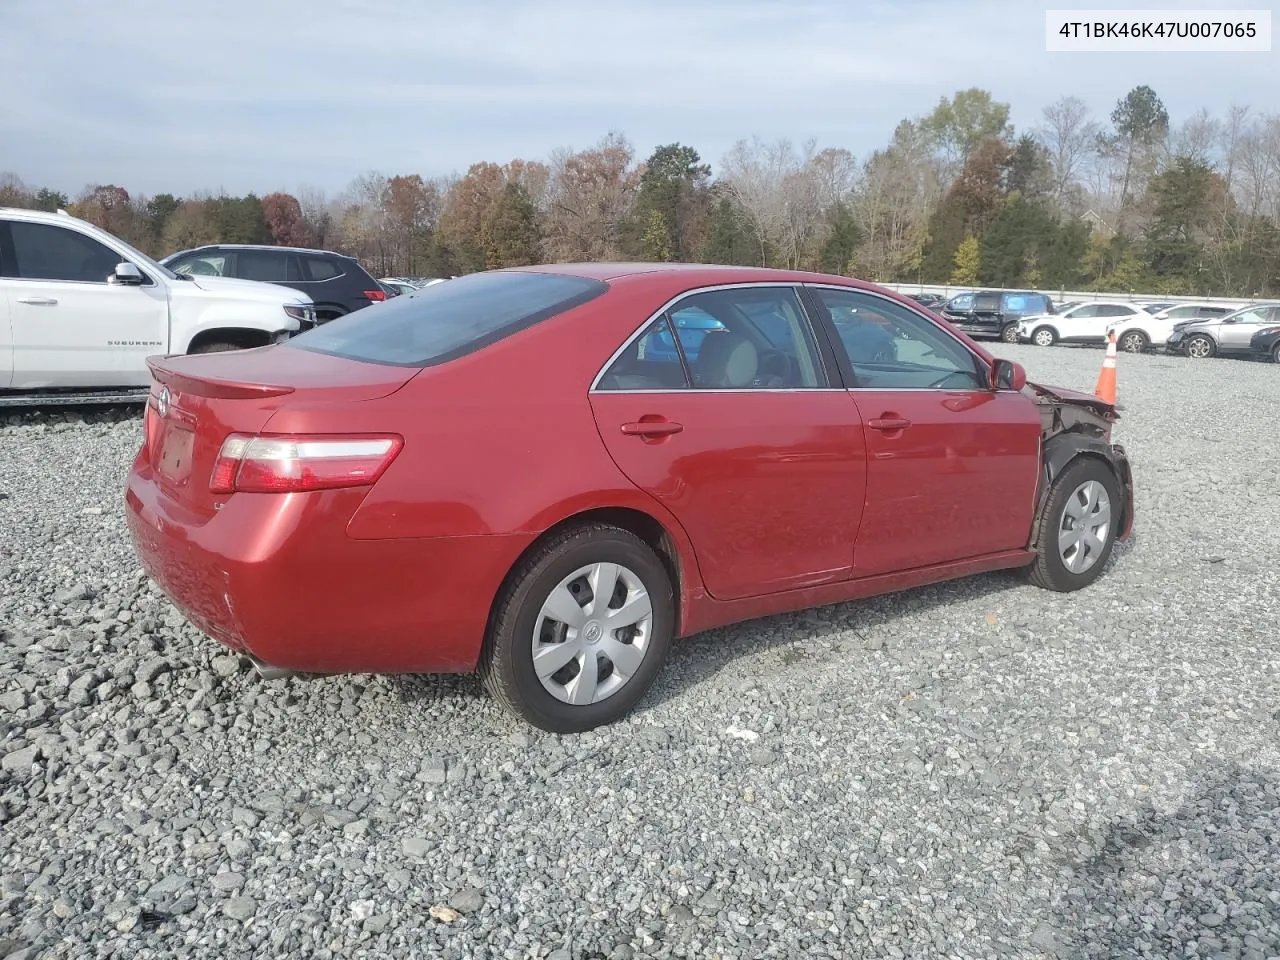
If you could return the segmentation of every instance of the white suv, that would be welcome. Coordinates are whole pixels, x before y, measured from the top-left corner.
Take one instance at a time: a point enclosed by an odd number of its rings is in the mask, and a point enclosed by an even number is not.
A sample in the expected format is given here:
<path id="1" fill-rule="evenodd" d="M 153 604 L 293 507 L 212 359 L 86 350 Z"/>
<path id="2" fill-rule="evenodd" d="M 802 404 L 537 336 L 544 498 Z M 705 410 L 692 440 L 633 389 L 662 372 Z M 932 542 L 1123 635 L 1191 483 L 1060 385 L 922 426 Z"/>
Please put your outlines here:
<path id="1" fill-rule="evenodd" d="M 0 208 L 0 391 L 144 387 L 150 383 L 147 355 L 208 352 L 260 346 L 277 342 L 314 325 L 314 307 L 308 295 L 273 284 L 222 278 L 180 276 L 106 231 L 65 213 Z"/>
<path id="2" fill-rule="evenodd" d="M 1058 342 L 1071 343 L 1102 343 L 1106 341 L 1109 327 L 1118 322 L 1126 322 L 1148 315 L 1136 304 L 1113 300 L 1094 300 L 1080 302 L 1056 314 L 1028 317 L 1019 322 L 1018 335 L 1020 340 L 1029 340 L 1038 346 L 1050 346 Z"/>

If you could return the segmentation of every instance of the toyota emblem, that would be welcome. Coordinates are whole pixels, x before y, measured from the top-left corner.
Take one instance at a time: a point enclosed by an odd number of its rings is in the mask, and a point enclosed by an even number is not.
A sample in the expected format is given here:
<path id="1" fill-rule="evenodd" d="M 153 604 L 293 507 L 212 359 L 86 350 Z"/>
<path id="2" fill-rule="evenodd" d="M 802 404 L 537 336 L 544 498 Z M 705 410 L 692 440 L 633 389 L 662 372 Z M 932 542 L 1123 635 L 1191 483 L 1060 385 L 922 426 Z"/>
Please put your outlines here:
<path id="1" fill-rule="evenodd" d="M 158 414 L 162 418 L 167 416 L 171 397 L 169 388 L 165 385 L 158 395 L 156 403 Z"/>

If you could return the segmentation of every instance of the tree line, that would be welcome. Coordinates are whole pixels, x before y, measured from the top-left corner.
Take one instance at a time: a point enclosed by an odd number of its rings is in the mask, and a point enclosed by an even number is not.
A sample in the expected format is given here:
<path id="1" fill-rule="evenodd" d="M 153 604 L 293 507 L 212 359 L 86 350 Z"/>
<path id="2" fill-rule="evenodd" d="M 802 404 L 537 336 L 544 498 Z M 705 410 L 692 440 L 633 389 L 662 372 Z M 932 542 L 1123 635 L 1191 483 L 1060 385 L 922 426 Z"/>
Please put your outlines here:
<path id="1" fill-rule="evenodd" d="M 753 138 L 737 141 L 713 170 L 693 146 L 662 144 L 640 162 L 626 136 L 613 131 L 587 150 L 557 150 L 545 161 L 476 162 L 464 174 L 430 179 L 414 174 L 363 174 L 336 196 L 311 187 L 259 196 L 133 194 L 119 185 L 90 185 L 74 200 L 48 187 L 30 188 L 13 174 L 0 175 L 0 206 L 65 208 L 157 256 L 206 243 L 263 243 L 323 247 L 355 255 L 376 275 L 444 276 L 539 262 L 617 259 L 707 262 L 811 269 L 886 282 L 947 283 L 1184 295 L 1267 296 L 1280 292 L 1280 117 L 1233 106 L 1224 118 L 1202 111 L 1175 127 L 1155 90 L 1140 85 L 1121 97 L 1105 122 L 1094 119 L 1081 99 L 1067 96 L 1048 106 L 1036 128 L 1018 131 L 1009 123 L 1010 107 L 975 87 L 941 99 L 929 114 L 900 122 L 889 143 L 859 159 L 848 149 Z"/>

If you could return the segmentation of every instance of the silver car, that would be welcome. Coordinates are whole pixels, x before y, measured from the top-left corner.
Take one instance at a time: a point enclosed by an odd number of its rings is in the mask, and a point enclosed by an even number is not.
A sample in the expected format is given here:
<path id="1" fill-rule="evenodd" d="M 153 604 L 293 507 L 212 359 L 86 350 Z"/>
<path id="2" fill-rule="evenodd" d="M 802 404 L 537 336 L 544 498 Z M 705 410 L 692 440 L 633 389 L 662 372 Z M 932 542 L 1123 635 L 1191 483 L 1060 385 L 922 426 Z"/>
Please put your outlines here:
<path id="1" fill-rule="evenodd" d="M 1184 354 L 1189 357 L 1199 359 L 1211 358 L 1220 354 L 1249 354 L 1251 349 L 1250 341 L 1255 333 L 1262 328 L 1280 323 L 1280 301 L 1253 304 L 1222 317 L 1206 318 L 1184 321 L 1176 324 L 1167 341 L 1166 352 Z"/>

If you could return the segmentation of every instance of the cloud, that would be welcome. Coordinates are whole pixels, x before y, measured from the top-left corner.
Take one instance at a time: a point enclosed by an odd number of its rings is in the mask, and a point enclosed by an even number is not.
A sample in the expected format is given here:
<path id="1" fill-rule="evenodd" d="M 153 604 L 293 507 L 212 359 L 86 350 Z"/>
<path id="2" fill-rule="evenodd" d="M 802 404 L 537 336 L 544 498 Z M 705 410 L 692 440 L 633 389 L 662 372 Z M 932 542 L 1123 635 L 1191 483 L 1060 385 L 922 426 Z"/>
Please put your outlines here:
<path id="1" fill-rule="evenodd" d="M 50 27 L 50 0 L 5 0 L 0 6 L 0 62 L 24 83 L 0 116 L 1 162 L 29 181 L 75 191 L 89 181 L 115 181 L 145 192 L 215 189 L 263 191 L 309 182 L 334 190 L 362 171 L 445 173 L 486 158 L 544 157 L 557 146 L 586 147 L 612 128 L 626 132 L 641 153 L 672 139 L 695 145 L 713 165 L 736 139 L 754 134 L 843 145 L 862 156 L 885 142 L 900 119 L 926 112 L 943 96 L 976 85 L 1013 104 L 1015 124 L 1034 126 L 1044 105 L 1067 92 L 1081 96 L 1102 116 L 1132 86 L 1146 81 L 1162 95 L 1176 120 L 1205 105 L 1218 113 L 1274 85 L 1278 73 L 1272 55 L 1050 55 L 1044 52 L 1044 9 L 1021 0 L 875 0 L 871 2 L 726 0 L 557 0 L 414 4 L 389 0 L 237 0 L 158 11 L 145 0 L 115 0 L 108 11 L 90 0 L 59 0 L 55 43 L 37 42 Z"/>

